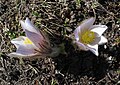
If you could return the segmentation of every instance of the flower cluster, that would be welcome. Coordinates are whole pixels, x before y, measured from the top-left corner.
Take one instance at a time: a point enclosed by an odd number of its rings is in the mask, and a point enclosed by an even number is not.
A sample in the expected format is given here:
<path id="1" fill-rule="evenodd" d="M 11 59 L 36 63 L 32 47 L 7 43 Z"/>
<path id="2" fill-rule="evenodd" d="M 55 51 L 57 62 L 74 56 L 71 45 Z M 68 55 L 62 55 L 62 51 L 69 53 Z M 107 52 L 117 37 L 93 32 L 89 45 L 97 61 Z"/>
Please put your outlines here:
<path id="1" fill-rule="evenodd" d="M 30 58 L 39 58 L 49 56 L 54 57 L 52 56 L 57 56 L 60 52 L 61 51 L 60 48 L 52 47 L 51 47 L 49 39 L 47 37 L 44 32 L 42 32 L 35 27 L 27 17 L 25 21 L 26 22 L 20 21 L 22 27 L 25 32 L 26 36 L 21 36 L 12 40 L 11 39 L 11 43 L 13 43 L 16 47 L 17 48 L 16 52 L 10 53 L 9 56 L 18 57 L 20 56 Z M 75 41 L 74 41 L 76 44 L 81 50 L 85 50 L 85 51 L 89 50 L 95 54 L 97 57 L 98 55 L 98 45 L 101 44 L 108 42 L 106 38 L 102 36 L 102 34 L 107 28 L 107 26 L 103 25 L 93 25 L 93 24 L 95 20 L 95 18 L 93 17 L 88 19 L 85 20 L 75 29 L 74 34 Z"/>

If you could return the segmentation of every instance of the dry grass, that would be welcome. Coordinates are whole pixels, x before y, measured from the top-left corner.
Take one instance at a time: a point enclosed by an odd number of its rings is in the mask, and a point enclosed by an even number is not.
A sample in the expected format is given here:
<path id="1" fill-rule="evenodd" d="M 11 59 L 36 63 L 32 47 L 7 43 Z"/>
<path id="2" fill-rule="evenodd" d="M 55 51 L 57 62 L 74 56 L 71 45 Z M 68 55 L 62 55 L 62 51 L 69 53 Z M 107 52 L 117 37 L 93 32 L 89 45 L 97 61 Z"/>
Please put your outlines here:
<path id="1" fill-rule="evenodd" d="M 3 85 L 87 85 L 91 85 L 95 84 L 102 85 L 106 84 L 110 85 L 114 85 L 119 83 L 119 78 L 120 78 L 119 74 L 120 52 L 120 16 L 120 3 L 116 0 L 111 1 L 109 0 L 88 0 L 90 1 L 84 0 L 70 0 L 72 1 L 64 0 L 60 0 L 56 1 L 52 0 L 1 0 L 0 3 L 0 56 L 1 54 L 0 61 L 0 84 Z M 23 60 L 23 62 L 18 60 L 14 58 L 12 59 L 8 56 L 5 55 L 9 53 L 15 51 L 15 47 L 10 43 L 10 40 L 24 34 L 23 30 L 22 30 L 20 25 L 19 20 L 25 20 L 26 17 L 29 17 L 35 25 L 37 27 L 41 30 L 43 30 L 48 34 L 50 39 L 52 43 L 59 44 L 60 44 L 64 43 L 65 47 L 65 50 L 67 54 L 60 54 L 58 57 L 54 58 L 50 58 L 40 59 L 32 61 L 26 60 L 28 59 Z M 97 57 L 90 52 L 86 52 L 75 50 L 75 49 L 71 43 L 71 40 L 67 37 L 65 36 L 69 36 L 79 24 L 81 21 L 87 18 L 92 16 L 96 16 L 96 20 L 95 24 L 104 24 L 108 26 L 108 28 L 104 34 L 104 36 L 108 39 L 108 43 L 104 45 L 99 46 L 99 51 L 100 55 Z M 111 56 L 112 60 L 108 60 Z"/>

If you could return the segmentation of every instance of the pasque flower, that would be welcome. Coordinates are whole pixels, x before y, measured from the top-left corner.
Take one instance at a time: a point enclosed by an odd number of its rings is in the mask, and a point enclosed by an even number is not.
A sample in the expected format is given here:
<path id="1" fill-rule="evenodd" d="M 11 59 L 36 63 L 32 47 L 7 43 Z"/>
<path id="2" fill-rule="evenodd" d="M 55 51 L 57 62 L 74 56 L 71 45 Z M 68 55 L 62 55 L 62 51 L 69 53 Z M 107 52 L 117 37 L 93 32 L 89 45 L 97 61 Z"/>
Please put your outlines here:
<path id="1" fill-rule="evenodd" d="M 85 50 L 85 51 L 89 50 L 95 54 L 97 57 L 98 55 L 98 45 L 101 44 L 108 42 L 107 41 L 107 40 L 103 35 L 102 37 L 103 32 L 107 29 L 107 26 L 105 25 L 93 25 L 94 21 L 95 23 L 95 18 L 93 17 L 88 19 L 87 19 L 83 21 L 80 25 L 80 26 L 77 27 L 74 32 L 75 40 L 75 42 L 81 50 Z"/>
<path id="2" fill-rule="evenodd" d="M 55 48 L 52 48 L 50 44 L 49 40 L 45 34 L 41 31 L 36 28 L 27 17 L 25 21 L 26 22 L 20 21 L 22 27 L 25 32 L 26 36 L 21 36 L 12 40 L 11 39 L 11 43 L 13 43 L 16 47 L 17 48 L 16 52 L 10 53 L 9 56 L 15 57 L 19 57 L 19 56 L 21 57 L 34 58 L 38 57 L 36 58 L 41 57 L 39 58 L 43 57 L 50 56 L 52 57 L 57 56 L 59 49 Z"/>

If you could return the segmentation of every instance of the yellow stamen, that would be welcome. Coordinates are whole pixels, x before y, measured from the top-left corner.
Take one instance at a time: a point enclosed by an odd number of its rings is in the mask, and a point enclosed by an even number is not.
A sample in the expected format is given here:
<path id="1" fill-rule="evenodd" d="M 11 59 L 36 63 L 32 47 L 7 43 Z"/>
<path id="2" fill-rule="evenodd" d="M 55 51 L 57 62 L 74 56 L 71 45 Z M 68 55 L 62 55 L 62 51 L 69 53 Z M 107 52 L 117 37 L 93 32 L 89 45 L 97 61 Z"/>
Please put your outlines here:
<path id="1" fill-rule="evenodd" d="M 85 44 L 89 44 L 93 42 L 95 38 L 95 33 L 91 31 L 87 31 L 85 32 L 80 35 L 81 39 L 80 41 Z"/>
<path id="2" fill-rule="evenodd" d="M 31 40 L 28 38 L 24 38 L 26 39 L 22 42 L 25 44 L 33 44 Z"/>

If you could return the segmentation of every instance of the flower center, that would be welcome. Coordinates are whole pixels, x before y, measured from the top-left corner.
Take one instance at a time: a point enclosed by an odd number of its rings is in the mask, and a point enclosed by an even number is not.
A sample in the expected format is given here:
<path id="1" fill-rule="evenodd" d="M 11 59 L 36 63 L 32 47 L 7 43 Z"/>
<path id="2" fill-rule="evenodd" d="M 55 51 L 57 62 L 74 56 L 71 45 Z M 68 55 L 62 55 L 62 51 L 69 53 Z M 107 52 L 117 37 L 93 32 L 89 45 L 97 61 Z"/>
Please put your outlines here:
<path id="1" fill-rule="evenodd" d="M 82 32 L 81 38 L 81 42 L 85 44 L 89 44 L 92 43 L 95 38 L 95 33 L 91 31 L 87 31 L 83 33 Z"/>
<path id="2" fill-rule="evenodd" d="M 33 44 L 31 40 L 28 38 L 24 38 L 26 39 L 22 42 L 25 44 Z"/>

